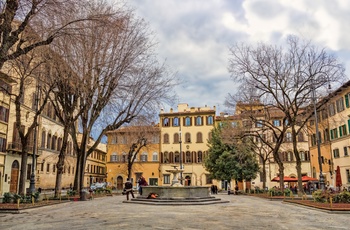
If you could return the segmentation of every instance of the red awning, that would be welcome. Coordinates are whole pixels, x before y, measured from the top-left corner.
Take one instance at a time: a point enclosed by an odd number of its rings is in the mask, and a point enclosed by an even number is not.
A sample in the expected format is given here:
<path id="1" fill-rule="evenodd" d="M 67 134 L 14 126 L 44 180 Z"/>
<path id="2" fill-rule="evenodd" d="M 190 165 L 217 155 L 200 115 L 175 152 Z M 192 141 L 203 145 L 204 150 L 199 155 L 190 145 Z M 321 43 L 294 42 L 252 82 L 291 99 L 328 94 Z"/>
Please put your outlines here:
<path id="1" fill-rule="evenodd" d="M 285 176 L 284 178 L 284 182 L 297 182 L 298 181 L 297 178 L 294 178 Z M 280 181 L 280 177 L 276 177 L 271 180 L 272 181 L 279 182 Z"/>
<path id="2" fill-rule="evenodd" d="M 302 182 L 314 181 L 318 181 L 318 179 L 312 177 L 306 176 L 302 176 Z"/>

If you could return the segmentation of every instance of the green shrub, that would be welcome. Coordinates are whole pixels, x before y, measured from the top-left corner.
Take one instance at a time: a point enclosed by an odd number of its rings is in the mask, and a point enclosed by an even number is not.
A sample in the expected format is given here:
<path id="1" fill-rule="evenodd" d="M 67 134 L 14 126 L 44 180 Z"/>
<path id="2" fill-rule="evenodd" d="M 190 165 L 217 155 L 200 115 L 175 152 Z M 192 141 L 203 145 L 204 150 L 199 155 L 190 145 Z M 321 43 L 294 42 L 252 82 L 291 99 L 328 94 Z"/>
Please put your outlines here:
<path id="1" fill-rule="evenodd" d="M 324 203 L 326 202 L 330 202 L 330 197 L 332 196 L 330 192 L 331 191 L 325 190 L 316 190 L 316 191 L 312 193 L 312 196 L 316 202 L 320 202 Z"/>
<path id="2" fill-rule="evenodd" d="M 344 191 L 342 192 L 341 192 L 337 194 L 336 193 L 333 197 L 333 202 L 336 203 L 350 203 L 350 192 Z"/>
<path id="3" fill-rule="evenodd" d="M 12 193 L 6 192 L 5 191 L 3 199 L 3 203 L 10 203 L 13 199 L 14 198 Z"/>

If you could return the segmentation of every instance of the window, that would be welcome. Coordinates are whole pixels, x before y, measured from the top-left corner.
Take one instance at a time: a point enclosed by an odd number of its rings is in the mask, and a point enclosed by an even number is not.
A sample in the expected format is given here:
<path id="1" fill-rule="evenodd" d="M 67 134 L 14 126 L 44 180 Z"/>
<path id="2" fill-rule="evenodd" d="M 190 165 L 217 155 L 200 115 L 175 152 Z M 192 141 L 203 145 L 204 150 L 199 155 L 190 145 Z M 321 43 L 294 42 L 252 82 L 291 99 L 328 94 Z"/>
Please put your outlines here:
<path id="1" fill-rule="evenodd" d="M 117 153 L 113 152 L 115 153 L 112 153 L 111 157 L 110 155 L 110 161 L 112 162 L 116 162 L 117 160 Z"/>
<path id="2" fill-rule="evenodd" d="M 0 106 L 0 121 L 8 122 L 9 113 L 9 109 L 2 106 Z"/>
<path id="3" fill-rule="evenodd" d="M 350 170 L 348 169 L 346 169 L 347 182 L 350 183 Z"/>
<path id="4" fill-rule="evenodd" d="M 331 140 L 338 138 L 338 133 L 336 127 L 334 130 L 333 128 L 330 132 Z"/>
<path id="5" fill-rule="evenodd" d="M 6 139 L 1 137 L 0 138 L 0 152 L 6 152 Z"/>
<path id="6" fill-rule="evenodd" d="M 302 132 L 299 132 L 298 137 L 298 142 L 303 142 L 304 140 L 304 136 Z"/>
<path id="7" fill-rule="evenodd" d="M 179 152 L 175 152 L 175 162 L 173 163 L 179 163 L 180 161 L 180 153 Z"/>
<path id="8" fill-rule="evenodd" d="M 40 171 L 43 172 L 44 170 L 44 163 L 45 162 L 41 163 L 41 166 Z"/>
<path id="9" fill-rule="evenodd" d="M 167 143 L 168 145 L 169 141 L 169 135 L 168 134 L 164 134 L 163 137 L 163 143 Z"/>
<path id="10" fill-rule="evenodd" d="M 210 174 L 206 174 L 206 184 L 212 184 L 212 178 Z"/>
<path id="11" fill-rule="evenodd" d="M 343 147 L 344 151 L 344 156 L 348 156 L 348 146 L 345 146 Z"/>
<path id="12" fill-rule="evenodd" d="M 185 136 L 185 143 L 190 143 L 191 141 L 191 137 L 190 133 L 186 133 Z"/>
<path id="13" fill-rule="evenodd" d="M 140 161 L 145 162 L 147 161 L 147 153 L 143 152 L 145 153 L 142 153 L 140 157 Z"/>
<path id="14" fill-rule="evenodd" d="M 111 136 L 111 144 L 116 144 L 117 142 L 117 136 Z"/>
<path id="15" fill-rule="evenodd" d="M 324 131 L 324 140 L 325 142 L 329 141 L 329 131 L 330 130 L 326 129 Z"/>
<path id="16" fill-rule="evenodd" d="M 169 161 L 170 157 L 169 159 L 169 153 L 167 152 L 165 152 L 164 155 L 163 163 L 170 163 L 170 159 Z"/>
<path id="17" fill-rule="evenodd" d="M 0 80 L 0 86 L 1 84 L 0 91 L 1 92 L 5 92 L 5 94 L 7 90 L 10 94 L 12 90 L 12 89 L 11 85 L 2 80 Z"/>
<path id="18" fill-rule="evenodd" d="M 50 164 L 47 164 L 46 171 L 47 172 L 49 173 L 50 171 Z"/>
<path id="19" fill-rule="evenodd" d="M 53 167 L 53 173 L 57 172 L 56 171 L 56 164 L 54 164 Z"/>
<path id="20" fill-rule="evenodd" d="M 158 161 L 158 153 L 156 152 L 155 151 L 152 155 L 152 161 Z"/>
<path id="21" fill-rule="evenodd" d="M 185 126 L 191 126 L 191 118 L 190 117 L 186 117 L 185 120 Z"/>
<path id="22" fill-rule="evenodd" d="M 191 163 L 192 161 L 191 156 L 191 152 L 187 151 L 186 153 L 186 157 L 185 162 L 187 163 Z"/>
<path id="23" fill-rule="evenodd" d="M 179 124 L 179 119 L 180 118 L 177 117 L 173 118 L 173 126 L 177 127 L 181 124 Z"/>
<path id="24" fill-rule="evenodd" d="M 281 126 L 281 121 L 279 120 L 274 120 L 273 123 L 275 127 Z"/>
<path id="25" fill-rule="evenodd" d="M 202 124 L 202 117 L 201 116 L 197 116 L 196 119 L 196 126 L 201 126 Z"/>
<path id="26" fill-rule="evenodd" d="M 264 121 L 260 120 L 256 122 L 256 127 L 259 128 L 263 127 L 263 122 Z"/>
<path id="27" fill-rule="evenodd" d="M 163 174 L 163 183 L 166 184 L 170 184 L 170 174 Z"/>
<path id="28" fill-rule="evenodd" d="M 287 132 L 286 135 L 286 140 L 284 141 L 288 142 L 292 142 L 292 134 L 289 132 Z"/>
<path id="29" fill-rule="evenodd" d="M 336 100 L 336 105 L 337 111 L 338 113 L 344 110 L 344 103 L 343 98 L 339 98 L 341 99 Z"/>
<path id="30" fill-rule="evenodd" d="M 249 120 L 244 120 L 243 123 L 243 127 L 246 128 L 252 128 L 252 122 Z"/>
<path id="31" fill-rule="evenodd" d="M 209 125 L 213 125 L 213 116 L 208 116 L 207 121 L 208 126 Z"/>
<path id="32" fill-rule="evenodd" d="M 203 139 L 202 134 L 203 133 L 199 132 L 197 134 L 197 143 L 203 143 Z"/>
<path id="33" fill-rule="evenodd" d="M 203 154 L 200 150 L 198 153 L 198 161 L 196 162 L 201 163 L 203 159 Z"/>
<path id="34" fill-rule="evenodd" d="M 339 137 L 341 137 L 347 135 L 346 125 L 343 125 L 339 127 Z"/>
<path id="35" fill-rule="evenodd" d="M 46 148 L 49 149 L 50 149 L 51 139 L 51 134 L 49 133 L 47 137 L 47 144 Z"/>
<path id="36" fill-rule="evenodd" d="M 328 107 L 329 112 L 329 116 L 331 116 L 335 115 L 335 107 L 334 103 L 331 103 Z"/>
<path id="37" fill-rule="evenodd" d="M 350 93 L 348 94 L 347 94 L 344 96 L 345 100 L 345 104 L 346 108 L 349 108 L 350 107 L 349 100 Z"/>
<path id="38" fill-rule="evenodd" d="M 333 153 L 334 158 L 339 158 L 340 157 L 339 153 L 339 149 L 335 149 L 334 148 Z"/>
<path id="39" fill-rule="evenodd" d="M 175 144 L 179 143 L 179 133 L 175 133 L 174 136 L 174 142 Z"/>
<path id="40" fill-rule="evenodd" d="M 170 123 L 169 125 L 169 118 L 164 118 L 163 121 L 163 126 L 165 127 L 169 127 Z"/>

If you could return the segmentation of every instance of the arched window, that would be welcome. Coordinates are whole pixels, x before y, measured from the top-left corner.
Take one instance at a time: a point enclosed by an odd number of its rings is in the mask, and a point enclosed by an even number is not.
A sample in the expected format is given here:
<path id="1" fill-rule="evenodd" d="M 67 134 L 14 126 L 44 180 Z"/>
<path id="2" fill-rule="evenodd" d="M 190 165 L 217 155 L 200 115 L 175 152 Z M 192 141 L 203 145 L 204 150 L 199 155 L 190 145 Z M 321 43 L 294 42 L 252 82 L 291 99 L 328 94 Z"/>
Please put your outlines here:
<path id="1" fill-rule="evenodd" d="M 179 135 L 180 134 L 176 133 L 174 135 L 174 142 L 175 144 L 179 143 Z"/>
<path id="2" fill-rule="evenodd" d="M 168 119 L 167 117 L 163 119 L 163 126 L 165 127 L 169 127 L 170 126 L 169 121 L 169 117 Z"/>
<path id="3" fill-rule="evenodd" d="M 201 126 L 202 124 L 202 117 L 201 116 L 197 116 L 196 119 L 196 126 Z"/>
<path id="4" fill-rule="evenodd" d="M 207 119 L 207 124 L 209 125 L 213 125 L 213 116 L 208 116 Z"/>
<path id="5" fill-rule="evenodd" d="M 41 147 L 44 148 L 45 148 L 46 136 L 46 131 L 44 130 L 42 131 L 41 142 Z"/>
<path id="6" fill-rule="evenodd" d="M 186 117 L 185 120 L 185 126 L 191 126 L 191 118 L 190 117 Z"/>
<path id="7" fill-rule="evenodd" d="M 187 151 L 186 154 L 185 162 L 187 163 L 191 163 L 192 162 L 191 153 L 192 152 Z"/>
<path id="8" fill-rule="evenodd" d="M 126 161 L 127 163 L 127 154 L 125 152 L 123 153 L 121 159 L 122 157 L 121 162 L 125 163 Z"/>
<path id="9" fill-rule="evenodd" d="M 169 134 L 164 134 L 163 137 L 163 143 L 169 143 Z"/>
<path id="10" fill-rule="evenodd" d="M 298 137 L 298 142 L 303 142 L 304 140 L 304 136 L 302 132 L 299 132 Z"/>
<path id="11" fill-rule="evenodd" d="M 180 121 L 178 117 L 174 117 L 176 118 L 173 118 L 173 126 L 178 127 L 180 125 L 179 121 Z"/>
<path id="12" fill-rule="evenodd" d="M 158 153 L 156 152 L 155 151 L 152 155 L 152 161 L 158 161 Z"/>
<path id="13" fill-rule="evenodd" d="M 145 152 L 143 152 L 140 157 L 140 161 L 143 162 L 147 162 L 148 158 L 147 160 L 147 153 Z"/>
<path id="14" fill-rule="evenodd" d="M 50 149 L 51 141 L 51 135 L 49 132 L 47 139 L 47 144 L 46 148 L 49 149 Z"/>
<path id="15" fill-rule="evenodd" d="M 200 151 L 198 151 L 198 157 L 197 162 L 200 163 L 203 161 L 203 153 Z"/>
<path id="16" fill-rule="evenodd" d="M 197 134 L 197 143 L 203 143 L 203 139 L 202 134 L 203 133 L 199 132 Z"/>
<path id="17" fill-rule="evenodd" d="M 57 147 L 57 151 L 60 151 L 62 144 L 62 138 L 60 137 L 58 138 Z"/>
<path id="18" fill-rule="evenodd" d="M 51 149 L 54 150 L 56 149 L 56 144 L 57 136 L 54 135 L 52 138 L 52 140 Z"/>
<path id="19" fill-rule="evenodd" d="M 173 163 L 180 163 L 180 156 L 179 152 L 175 152 L 175 162 Z"/>
<path id="20" fill-rule="evenodd" d="M 164 152 L 163 164 L 164 163 L 170 163 L 170 157 L 169 152 Z"/>
<path id="21" fill-rule="evenodd" d="M 190 133 L 186 133 L 185 136 L 185 143 L 190 143 L 191 141 L 191 137 Z"/>

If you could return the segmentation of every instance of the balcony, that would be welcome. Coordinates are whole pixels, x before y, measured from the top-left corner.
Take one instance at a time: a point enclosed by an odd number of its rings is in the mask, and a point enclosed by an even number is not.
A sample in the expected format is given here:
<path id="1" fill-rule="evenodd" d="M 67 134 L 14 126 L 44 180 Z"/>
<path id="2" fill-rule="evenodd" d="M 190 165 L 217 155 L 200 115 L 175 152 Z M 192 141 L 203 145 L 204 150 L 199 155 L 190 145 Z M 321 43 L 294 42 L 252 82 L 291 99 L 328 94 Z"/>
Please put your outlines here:
<path id="1" fill-rule="evenodd" d="M 7 146 L 7 151 L 20 152 L 22 151 L 22 144 L 19 142 L 9 142 Z M 28 146 L 28 153 L 33 153 L 33 143 L 29 143 Z"/>

